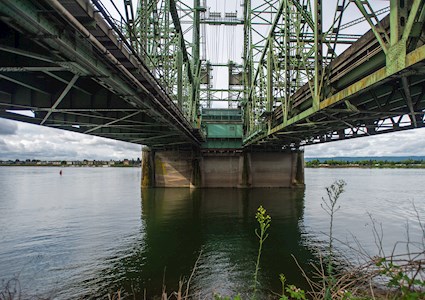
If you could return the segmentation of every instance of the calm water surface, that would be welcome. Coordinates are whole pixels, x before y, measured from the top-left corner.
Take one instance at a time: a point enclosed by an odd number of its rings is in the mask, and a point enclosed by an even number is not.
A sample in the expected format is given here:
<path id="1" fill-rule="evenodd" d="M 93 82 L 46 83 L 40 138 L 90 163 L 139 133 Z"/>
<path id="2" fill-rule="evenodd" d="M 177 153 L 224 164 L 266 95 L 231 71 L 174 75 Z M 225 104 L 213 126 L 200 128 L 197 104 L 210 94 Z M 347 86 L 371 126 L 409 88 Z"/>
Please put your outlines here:
<path id="1" fill-rule="evenodd" d="M 335 234 L 340 241 L 352 240 L 352 235 L 356 236 L 367 250 L 373 254 L 375 250 L 370 215 L 383 225 L 385 246 L 388 251 L 397 240 L 405 240 L 407 221 L 411 238 L 420 240 L 422 236 L 412 202 L 421 216 L 425 217 L 425 206 L 423 194 L 425 170 L 397 169 L 306 169 L 306 189 L 257 189 L 253 190 L 213 189 L 191 191 L 187 189 L 140 189 L 141 171 L 135 168 L 63 168 L 63 176 L 59 176 L 59 168 L 27 167 L 1 167 L 0 172 L 0 284 L 4 285 L 12 278 L 18 278 L 25 298 L 33 296 L 61 299 L 78 298 L 100 298 L 121 288 L 142 297 L 145 289 L 148 299 L 160 294 L 163 282 L 169 291 L 177 289 L 179 279 L 189 277 L 199 256 L 199 260 L 191 284 L 191 293 L 209 297 L 215 292 L 225 295 L 250 293 L 258 243 L 254 231 L 256 224 L 254 216 L 258 206 L 263 204 L 272 218 L 272 224 L 262 257 L 260 275 L 261 287 L 265 293 L 280 292 L 278 275 L 284 272 L 290 284 L 305 285 L 290 254 L 294 254 L 303 266 L 316 259 L 315 248 L 324 244 L 329 220 L 320 205 L 322 197 L 326 195 L 325 187 L 337 179 L 344 179 L 348 184 L 340 202 L 341 208 L 335 218 Z"/>

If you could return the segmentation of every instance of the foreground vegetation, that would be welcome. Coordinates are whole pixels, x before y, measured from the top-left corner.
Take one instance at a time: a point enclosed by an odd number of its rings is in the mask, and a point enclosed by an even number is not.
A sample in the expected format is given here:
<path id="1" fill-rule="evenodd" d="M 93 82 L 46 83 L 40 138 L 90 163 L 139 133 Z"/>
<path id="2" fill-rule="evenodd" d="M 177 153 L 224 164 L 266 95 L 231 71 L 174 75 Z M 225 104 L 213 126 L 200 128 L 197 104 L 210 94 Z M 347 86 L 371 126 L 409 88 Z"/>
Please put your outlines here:
<path id="1" fill-rule="evenodd" d="M 329 223 L 328 244 L 325 252 L 317 251 L 320 259 L 319 264 L 313 265 L 315 271 L 313 275 L 308 275 L 300 268 L 301 272 L 310 285 L 310 289 L 307 293 L 309 299 L 339 299 L 343 300 L 356 299 L 395 299 L 414 300 L 425 299 L 425 227 L 415 206 L 417 221 L 422 231 L 422 241 L 411 241 L 407 230 L 407 241 L 395 243 L 392 252 L 387 255 L 383 248 L 383 229 L 371 218 L 373 226 L 372 233 L 375 239 L 378 255 L 370 256 L 356 239 L 357 246 L 349 248 L 357 255 L 358 263 L 353 264 L 341 254 L 336 258 L 334 254 L 335 249 L 334 242 L 342 243 L 333 238 L 333 220 L 335 215 L 340 208 L 338 201 L 344 191 L 345 181 L 337 181 L 326 189 L 328 197 L 322 198 L 322 207 L 329 216 Z M 291 299 L 307 299 L 300 297 L 292 297 Z M 405 252 L 399 252 L 402 248 Z"/>
<path id="2" fill-rule="evenodd" d="M 357 253 L 360 264 L 354 265 L 348 260 L 340 256 L 336 257 L 334 245 L 336 241 L 333 236 L 333 224 L 334 216 L 340 208 L 338 201 L 344 191 L 346 183 L 341 180 L 333 183 L 330 187 L 326 188 L 327 196 L 322 198 L 322 208 L 329 216 L 328 244 L 324 252 L 318 249 L 319 264 L 312 264 L 315 271 L 313 274 L 308 274 L 297 264 L 310 287 L 310 291 L 305 291 L 293 285 L 286 285 L 286 279 L 284 275 L 280 274 L 280 280 L 282 284 L 282 289 L 279 300 L 288 300 L 292 299 L 303 300 L 307 299 L 322 300 L 340 299 L 345 300 L 370 300 L 374 299 L 383 300 L 401 299 L 406 300 L 416 300 L 425 299 L 425 226 L 422 222 L 418 212 L 415 208 L 418 223 L 422 231 L 422 241 L 411 241 L 408 236 L 407 242 L 399 242 L 395 245 L 391 254 L 386 255 L 383 249 L 383 232 L 372 219 L 373 231 L 379 255 L 370 257 L 358 242 L 358 248 L 350 248 Z M 257 299 L 257 275 L 262 246 L 267 235 L 265 231 L 270 227 L 271 218 L 261 206 L 256 216 L 260 229 L 260 234 L 256 231 L 259 242 L 259 252 L 254 277 L 254 286 L 252 299 Z M 229 300 L 233 298 L 221 297 L 216 295 L 215 300 Z M 397 253 L 399 247 L 406 249 L 404 253 Z M 241 299 L 238 294 L 233 300 Z"/>

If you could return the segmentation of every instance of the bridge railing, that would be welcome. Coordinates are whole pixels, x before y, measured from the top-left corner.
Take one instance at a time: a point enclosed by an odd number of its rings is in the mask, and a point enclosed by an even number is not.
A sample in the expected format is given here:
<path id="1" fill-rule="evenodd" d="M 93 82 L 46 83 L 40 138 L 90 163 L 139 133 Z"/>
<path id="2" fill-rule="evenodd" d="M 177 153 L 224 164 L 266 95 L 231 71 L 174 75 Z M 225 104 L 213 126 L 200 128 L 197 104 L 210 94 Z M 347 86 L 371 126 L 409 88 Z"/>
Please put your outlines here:
<path id="1" fill-rule="evenodd" d="M 141 43 L 136 40 L 131 42 L 130 37 L 132 33 L 129 31 L 133 30 L 128 22 L 116 5 L 113 0 L 109 0 L 112 8 L 114 8 L 113 15 L 106 7 L 102 1 L 96 0 L 90 0 L 93 4 L 98 10 L 114 32 L 115 34 L 123 44 L 124 48 L 130 53 L 136 57 L 139 61 L 149 65 L 155 65 L 155 63 L 147 54 L 146 50 Z M 150 70 L 155 77 L 158 78 L 160 74 L 158 69 Z"/>
<path id="2" fill-rule="evenodd" d="M 138 7 L 135 19 L 130 21 L 122 13 L 113 0 L 90 0 L 111 28 L 116 36 L 122 44 L 124 49 L 136 58 L 140 63 L 146 67 L 158 83 L 161 88 L 173 101 L 182 111 L 188 120 L 193 122 L 196 116 L 196 109 L 192 102 L 192 86 L 193 84 L 191 64 L 181 56 L 183 52 L 181 38 L 182 33 L 177 31 L 172 21 L 170 7 L 154 7 L 161 11 L 161 15 L 151 16 L 146 12 L 144 7 Z M 103 2 L 109 1 L 109 11 Z M 152 1 L 152 3 L 165 3 L 169 1 Z M 153 6 L 149 6 L 152 11 L 150 13 L 154 13 Z"/>

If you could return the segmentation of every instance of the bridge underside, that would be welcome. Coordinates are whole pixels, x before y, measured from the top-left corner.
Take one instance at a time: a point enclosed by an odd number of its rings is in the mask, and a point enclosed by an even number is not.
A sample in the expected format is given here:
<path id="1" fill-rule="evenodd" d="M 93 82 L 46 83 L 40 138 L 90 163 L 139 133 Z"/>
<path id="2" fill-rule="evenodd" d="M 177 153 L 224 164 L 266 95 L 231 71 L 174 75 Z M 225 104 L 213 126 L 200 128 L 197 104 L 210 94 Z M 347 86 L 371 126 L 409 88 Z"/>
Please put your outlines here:
<path id="1" fill-rule="evenodd" d="M 2 1 L 0 11 L 0 117 L 56 128 L 160 148 L 176 146 L 187 147 L 197 147 L 203 139 L 200 133 L 186 120 L 181 111 L 152 75 L 150 70 L 137 57 L 101 15 L 86 1 L 60 1 L 67 13 L 60 12 L 60 7 L 50 6 L 57 1 Z M 33 112 L 29 116 L 17 114 L 14 112 Z"/>
<path id="2" fill-rule="evenodd" d="M 424 65 L 421 63 L 404 70 L 402 77 L 389 76 L 378 83 L 344 97 L 345 93 L 367 84 L 367 78 L 354 84 L 335 96 L 322 101 L 320 110 L 309 109 L 291 119 L 284 126 L 282 121 L 281 110 L 277 110 L 274 116 L 275 120 L 270 127 L 254 138 L 250 144 L 251 148 L 261 148 L 263 143 L 265 148 L 273 147 L 277 149 L 284 147 L 302 146 L 381 134 L 425 127 L 424 111 L 425 107 L 425 86 Z"/>
<path id="3" fill-rule="evenodd" d="M 317 87 L 310 82 L 306 83 L 289 96 L 287 101 L 273 97 L 274 109 L 269 112 L 265 111 L 257 120 L 258 126 L 252 126 L 251 133 L 244 138 L 244 144 L 252 148 L 296 148 L 302 146 L 411 129 L 425 127 L 425 55 L 424 6 L 422 12 L 416 20 L 412 15 L 413 30 L 402 39 L 396 41 L 384 51 L 373 30 L 369 31 L 331 62 L 323 71 L 319 94 L 314 98 L 313 90 Z M 396 28 L 388 16 L 379 23 L 382 27 L 382 31 L 388 35 Z M 251 102 L 259 102 L 254 89 L 250 93 Z M 266 83 L 273 86 L 279 86 L 279 82 L 271 81 Z M 270 101 L 265 97 L 264 102 Z"/>
<path id="4" fill-rule="evenodd" d="M 425 64 L 421 61 L 396 74 L 387 76 L 385 67 L 347 87 L 334 95 L 327 98 L 320 103 L 320 109 L 316 110 L 311 107 L 298 114 L 284 123 L 281 109 L 277 109 L 274 113 L 268 127 L 249 138 L 251 147 L 261 148 L 262 143 L 267 148 L 274 147 L 278 149 L 284 147 L 302 146 L 354 138 L 425 127 L 424 111 L 425 107 Z M 421 51 L 425 51 L 422 46 Z"/>

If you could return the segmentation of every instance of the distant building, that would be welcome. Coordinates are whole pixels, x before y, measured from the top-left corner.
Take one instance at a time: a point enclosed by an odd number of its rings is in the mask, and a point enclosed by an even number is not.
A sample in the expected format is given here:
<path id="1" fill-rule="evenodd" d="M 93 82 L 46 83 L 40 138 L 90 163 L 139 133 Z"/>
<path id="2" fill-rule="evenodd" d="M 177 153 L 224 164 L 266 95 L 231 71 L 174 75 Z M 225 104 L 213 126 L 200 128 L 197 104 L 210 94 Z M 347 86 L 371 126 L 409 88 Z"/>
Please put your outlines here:
<path id="1" fill-rule="evenodd" d="M 125 159 L 121 161 L 119 160 L 116 161 L 114 160 L 105 161 L 101 160 L 88 160 L 86 159 L 81 161 L 75 160 L 76 161 L 70 160 L 64 160 L 60 161 L 46 160 L 47 161 L 41 160 L 30 159 L 22 160 L 17 159 L 15 160 L 0 160 L 0 165 L 8 165 L 31 166 L 62 166 L 75 167 L 88 166 L 92 167 L 97 166 L 101 167 L 116 166 L 129 166 L 134 167 L 142 165 L 139 157 L 137 160 L 133 159 Z"/>

